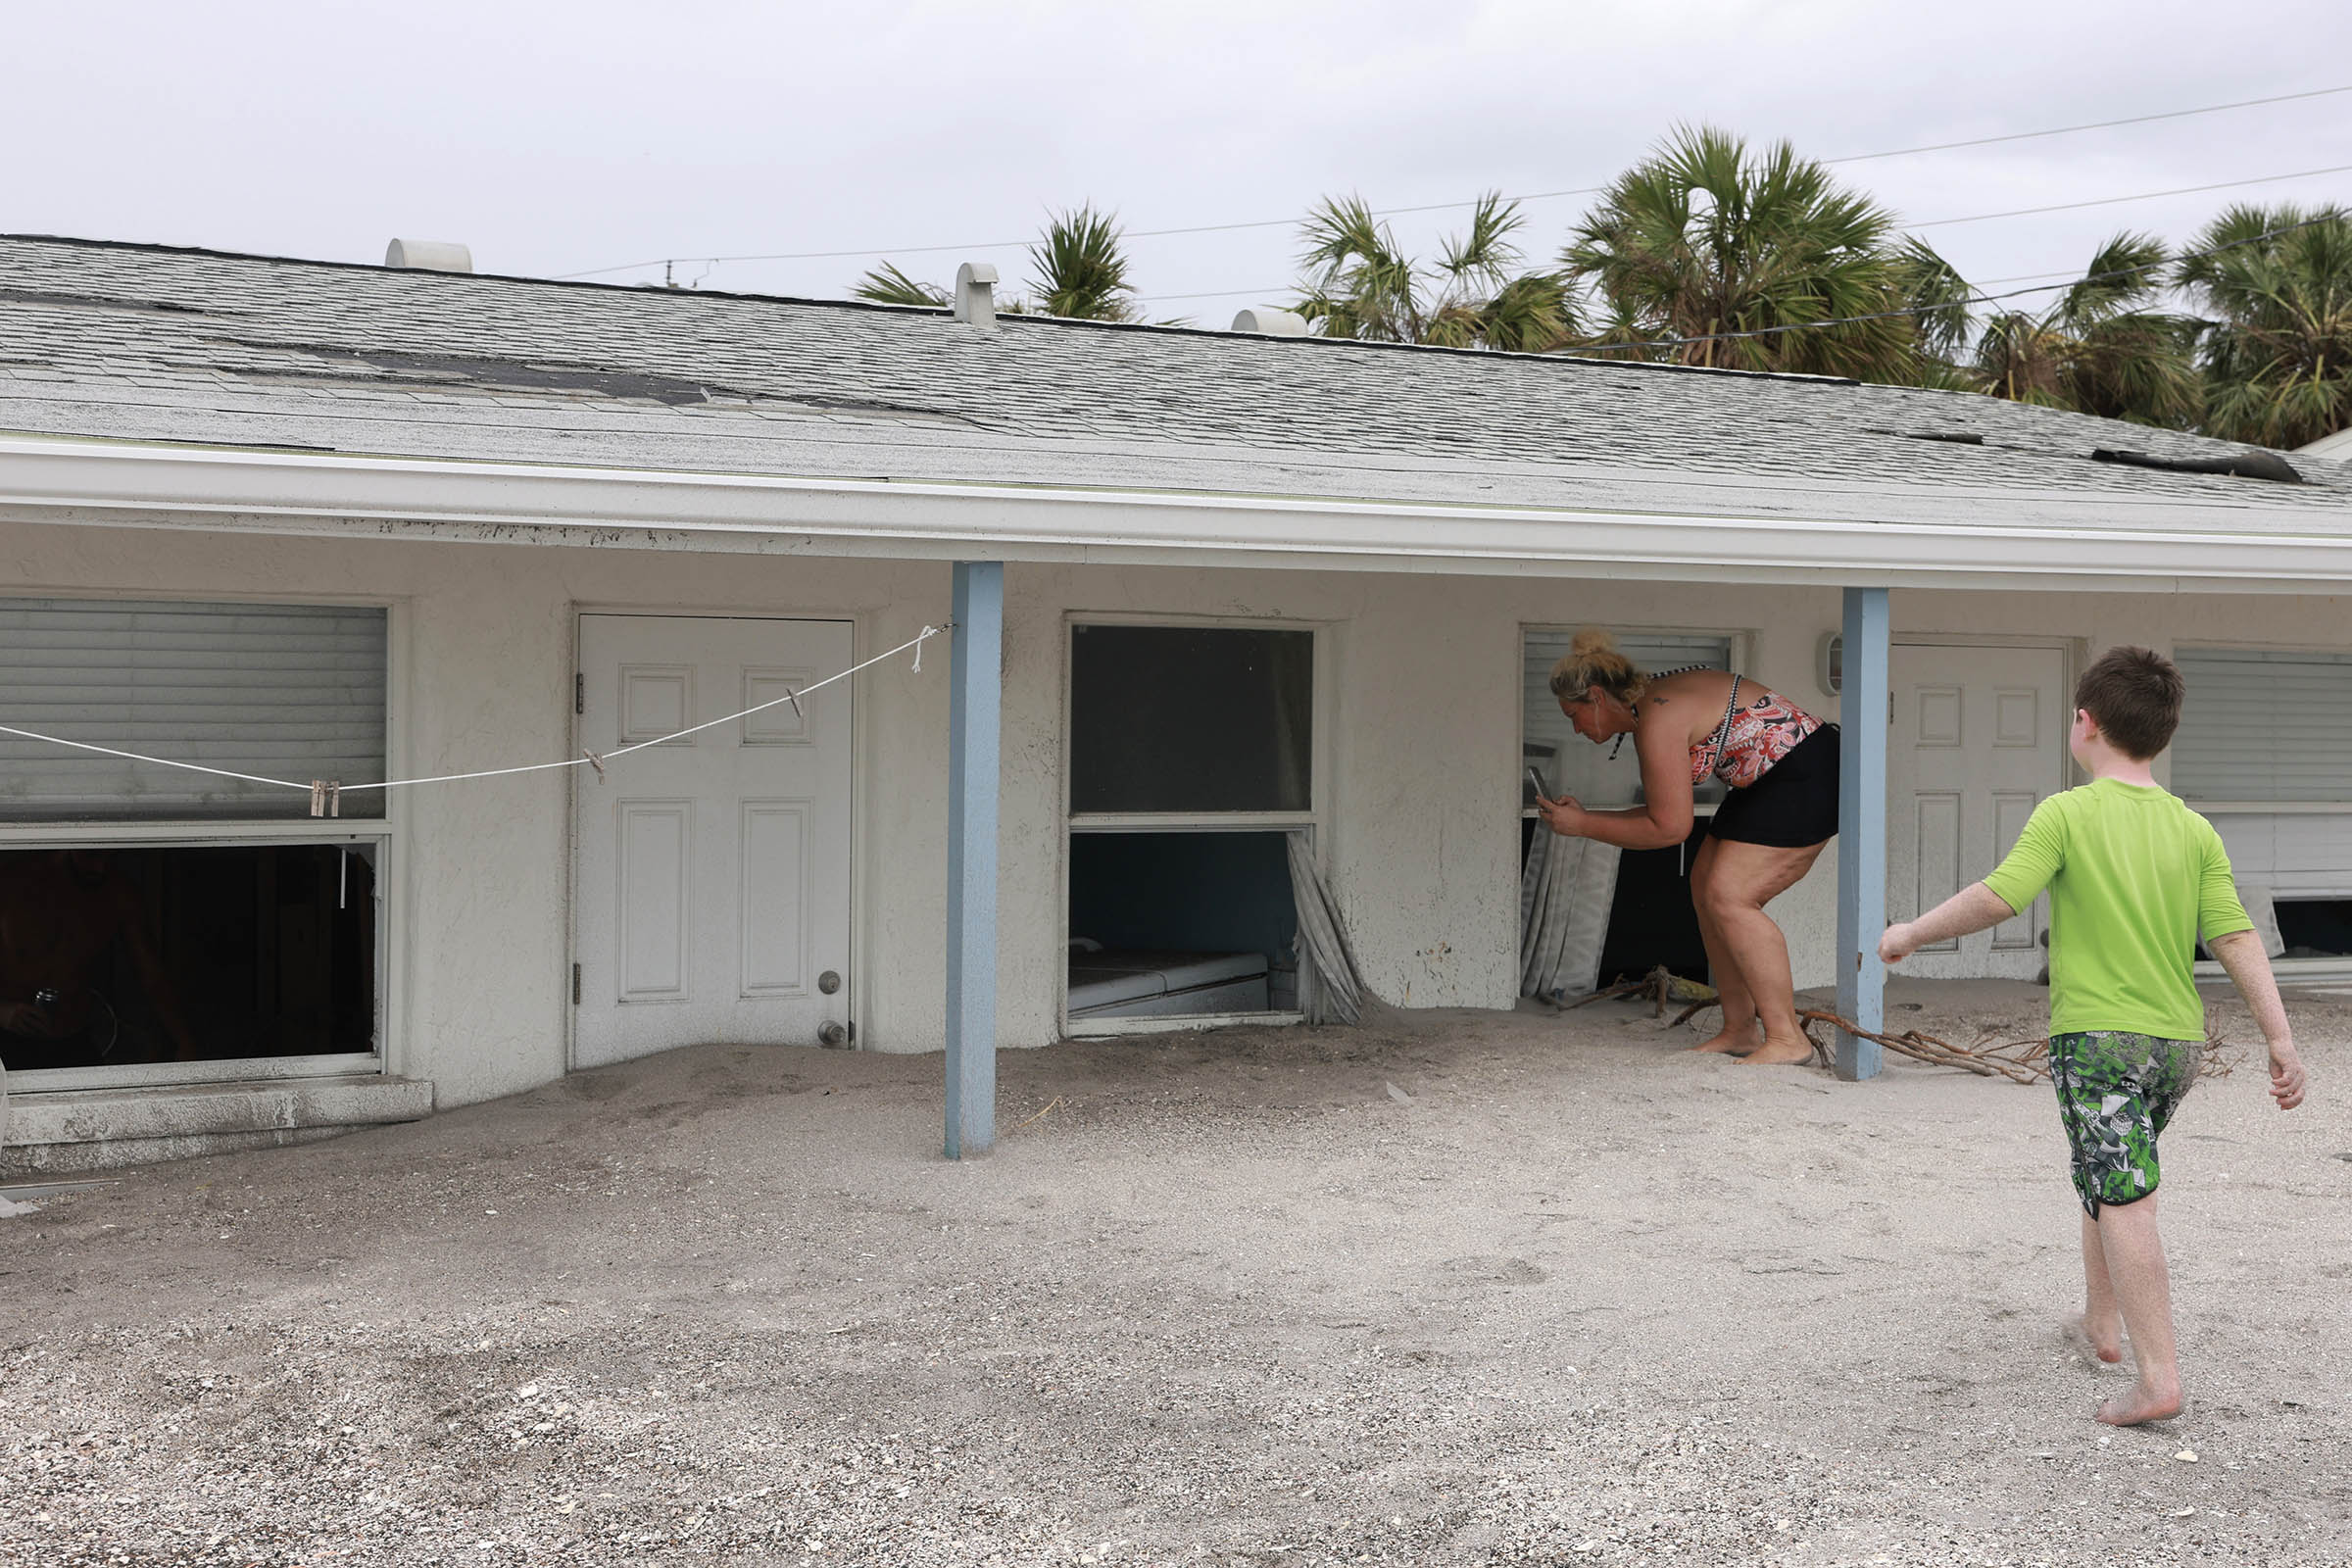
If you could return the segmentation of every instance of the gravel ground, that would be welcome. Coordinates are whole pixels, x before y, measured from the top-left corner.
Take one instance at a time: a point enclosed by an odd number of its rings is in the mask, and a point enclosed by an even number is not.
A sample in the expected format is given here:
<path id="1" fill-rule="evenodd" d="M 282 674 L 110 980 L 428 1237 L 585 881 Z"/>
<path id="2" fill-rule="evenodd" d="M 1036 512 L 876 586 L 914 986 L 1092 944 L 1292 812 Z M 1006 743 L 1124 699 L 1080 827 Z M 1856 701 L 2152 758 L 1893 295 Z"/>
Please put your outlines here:
<path id="1" fill-rule="evenodd" d="M 2123 1375 L 2079 1359 L 2051 1328 L 2080 1292 L 2074 1216 L 2049 1092 L 1896 1064 L 1870 1085 L 1681 1054 L 1643 1006 L 1607 1004 L 1569 1014 L 1419 1014 L 1362 1031 L 1253 1031 L 1005 1054 L 999 1152 L 958 1166 L 938 1159 L 940 1058 L 705 1048 L 578 1077 L 531 1095 L 329 1142 L 154 1168 L 0 1224 L 0 1563 L 75 1564 L 2112 1564 L 2352 1562 L 2352 1428 L 2346 1346 L 2352 1007 L 2295 1003 L 2317 1092 L 2303 1111 L 2278 1116 L 2253 1063 L 2197 1090 L 2167 1139 L 2165 1203 L 2190 1404 L 2176 1422 L 2111 1433 L 2088 1414 Z M 1908 1018 L 1964 1039 L 1973 1023 L 2031 1024 L 2038 992 L 1944 988 Z"/>

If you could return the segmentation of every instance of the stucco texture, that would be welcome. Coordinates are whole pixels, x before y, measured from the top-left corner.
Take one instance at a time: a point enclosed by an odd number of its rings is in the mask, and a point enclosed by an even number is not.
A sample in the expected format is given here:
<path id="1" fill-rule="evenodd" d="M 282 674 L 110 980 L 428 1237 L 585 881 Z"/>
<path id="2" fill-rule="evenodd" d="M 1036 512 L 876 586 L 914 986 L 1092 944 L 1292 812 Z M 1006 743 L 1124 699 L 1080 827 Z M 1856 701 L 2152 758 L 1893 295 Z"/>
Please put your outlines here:
<path id="1" fill-rule="evenodd" d="M 1520 632 L 1526 625 L 1710 628 L 1741 635 L 1747 672 L 1834 714 L 1813 674 L 1817 639 L 1838 622 L 1837 588 L 1017 564 L 1007 569 L 1000 996 L 1002 1044 L 1034 1047 L 1057 1038 L 1063 955 L 1062 712 L 1068 621 L 1089 614 L 1290 620 L 1325 631 L 1320 847 L 1369 985 L 1385 1001 L 1409 1006 L 1508 1007 L 1516 988 Z M 861 657 L 948 619 L 949 571 L 943 564 L 400 540 L 277 539 L 159 529 L 74 527 L 0 520 L 0 579 L 11 594 L 374 600 L 394 606 L 393 742 L 396 773 L 432 773 L 552 760 L 569 753 L 576 616 L 584 609 L 853 618 Z M 443 1107 L 544 1084 L 564 1071 L 570 949 L 568 775 L 541 774 L 409 790 L 394 805 L 391 1071 L 431 1080 Z M 943 1040 L 948 680 L 945 644 L 932 644 L 920 675 L 897 662 L 859 678 L 854 990 L 861 1046 L 886 1052 L 936 1051 Z M 2341 600 L 2318 598 L 1896 592 L 1896 635 L 2068 636 L 2086 649 L 2129 640 L 2167 649 L 2176 639 L 2336 648 L 2351 642 Z M 1799 985 L 1826 985 L 1835 974 L 1835 855 L 1773 908 L 1788 932 Z"/>

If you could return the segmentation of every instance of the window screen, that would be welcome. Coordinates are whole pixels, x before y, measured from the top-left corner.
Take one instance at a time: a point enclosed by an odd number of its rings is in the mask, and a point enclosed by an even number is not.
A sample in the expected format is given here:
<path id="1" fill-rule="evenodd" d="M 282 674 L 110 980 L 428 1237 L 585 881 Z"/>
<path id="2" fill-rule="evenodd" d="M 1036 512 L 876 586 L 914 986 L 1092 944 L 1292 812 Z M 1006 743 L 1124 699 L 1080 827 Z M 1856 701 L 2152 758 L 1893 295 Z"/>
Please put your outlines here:
<path id="1" fill-rule="evenodd" d="M 1552 795 L 1574 795 L 1587 806 L 1613 809 L 1638 803 L 1641 771 L 1630 739 L 1615 762 L 1608 761 L 1609 747 L 1593 745 L 1577 734 L 1548 688 L 1550 667 L 1567 653 L 1575 633 L 1571 630 L 1531 630 L 1525 634 L 1523 649 L 1523 690 L 1525 761 L 1544 779 Z M 1731 637 L 1619 632 L 1619 648 L 1639 666 L 1653 673 L 1689 666 L 1731 668 Z M 1694 792 L 1700 804 L 1721 801 L 1727 790 L 1712 778 Z M 1523 804 L 1532 808 L 1532 789 L 1522 776 Z"/>
<path id="2" fill-rule="evenodd" d="M 2352 802 L 2352 655 L 2316 652 L 2198 649 L 2178 651 L 2175 659 L 2186 685 L 2181 720 L 2173 745 L 2171 784 L 2174 792 L 2187 799 L 2262 802 Z"/>
<path id="3" fill-rule="evenodd" d="M 1080 624 L 1073 628 L 1071 661 L 1071 808 L 1074 813 L 1197 813 L 1310 810 L 1314 639 L 1309 631 Z"/>
<path id="4" fill-rule="evenodd" d="M 379 608 L 0 599 L 0 722 L 73 740 L 289 781 L 373 782 L 385 776 L 386 612 Z M 274 818 L 307 816 L 309 795 L 0 735 L 0 820 Z M 344 796 L 343 816 L 380 816 L 382 792 Z"/>

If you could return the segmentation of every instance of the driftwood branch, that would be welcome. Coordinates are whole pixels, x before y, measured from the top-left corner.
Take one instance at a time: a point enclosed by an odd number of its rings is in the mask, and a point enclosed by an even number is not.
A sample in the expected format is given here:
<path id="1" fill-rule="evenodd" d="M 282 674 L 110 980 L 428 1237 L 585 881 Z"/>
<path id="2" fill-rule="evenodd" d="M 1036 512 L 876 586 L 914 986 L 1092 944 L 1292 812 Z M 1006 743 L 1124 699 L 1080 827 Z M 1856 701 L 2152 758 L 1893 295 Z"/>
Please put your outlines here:
<path id="1" fill-rule="evenodd" d="M 1836 1012 L 1820 1009 L 1799 1009 L 1798 1016 L 1820 1066 L 1833 1065 L 1832 1048 L 1815 1034 L 1814 1025 L 1825 1025 L 1879 1044 L 1883 1049 L 1929 1065 L 1954 1068 L 1984 1077 L 1999 1077 L 2027 1085 L 2049 1079 L 2047 1037 L 1989 1043 L 1983 1037 L 1973 1046 L 1963 1047 L 1918 1029 L 1892 1034 L 1863 1029 Z M 2228 1077 L 2239 1059 L 2219 1028 L 2209 1023 L 2208 1038 L 2201 1054 L 2199 1077 Z M 1664 993 L 1658 977 L 1662 969 L 1642 980 L 1586 998 L 1588 1002 L 1608 995 L 1656 994 L 1662 1015 Z M 1701 1001 L 1687 1006 L 1668 1027 L 1678 1027 L 1714 1003 Z"/>

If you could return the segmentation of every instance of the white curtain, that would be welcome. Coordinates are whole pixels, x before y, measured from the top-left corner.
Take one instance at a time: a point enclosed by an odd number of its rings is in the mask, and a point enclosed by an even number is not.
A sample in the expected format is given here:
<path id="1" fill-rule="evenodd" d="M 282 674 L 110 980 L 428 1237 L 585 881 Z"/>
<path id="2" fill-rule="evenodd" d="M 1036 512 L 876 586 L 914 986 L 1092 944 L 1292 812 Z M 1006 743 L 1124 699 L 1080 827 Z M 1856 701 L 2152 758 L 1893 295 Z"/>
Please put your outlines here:
<path id="1" fill-rule="evenodd" d="M 1305 831 L 1293 831 L 1286 835 L 1298 925 L 1301 1009 L 1310 1023 L 1358 1023 L 1365 990 L 1358 975 L 1337 906 L 1316 865 Z"/>
<path id="2" fill-rule="evenodd" d="M 1616 846 L 1554 834 L 1538 823 L 1523 873 L 1521 896 L 1521 995 L 1557 1001 L 1586 995 L 1594 989 L 1613 900 L 1621 851 Z"/>

